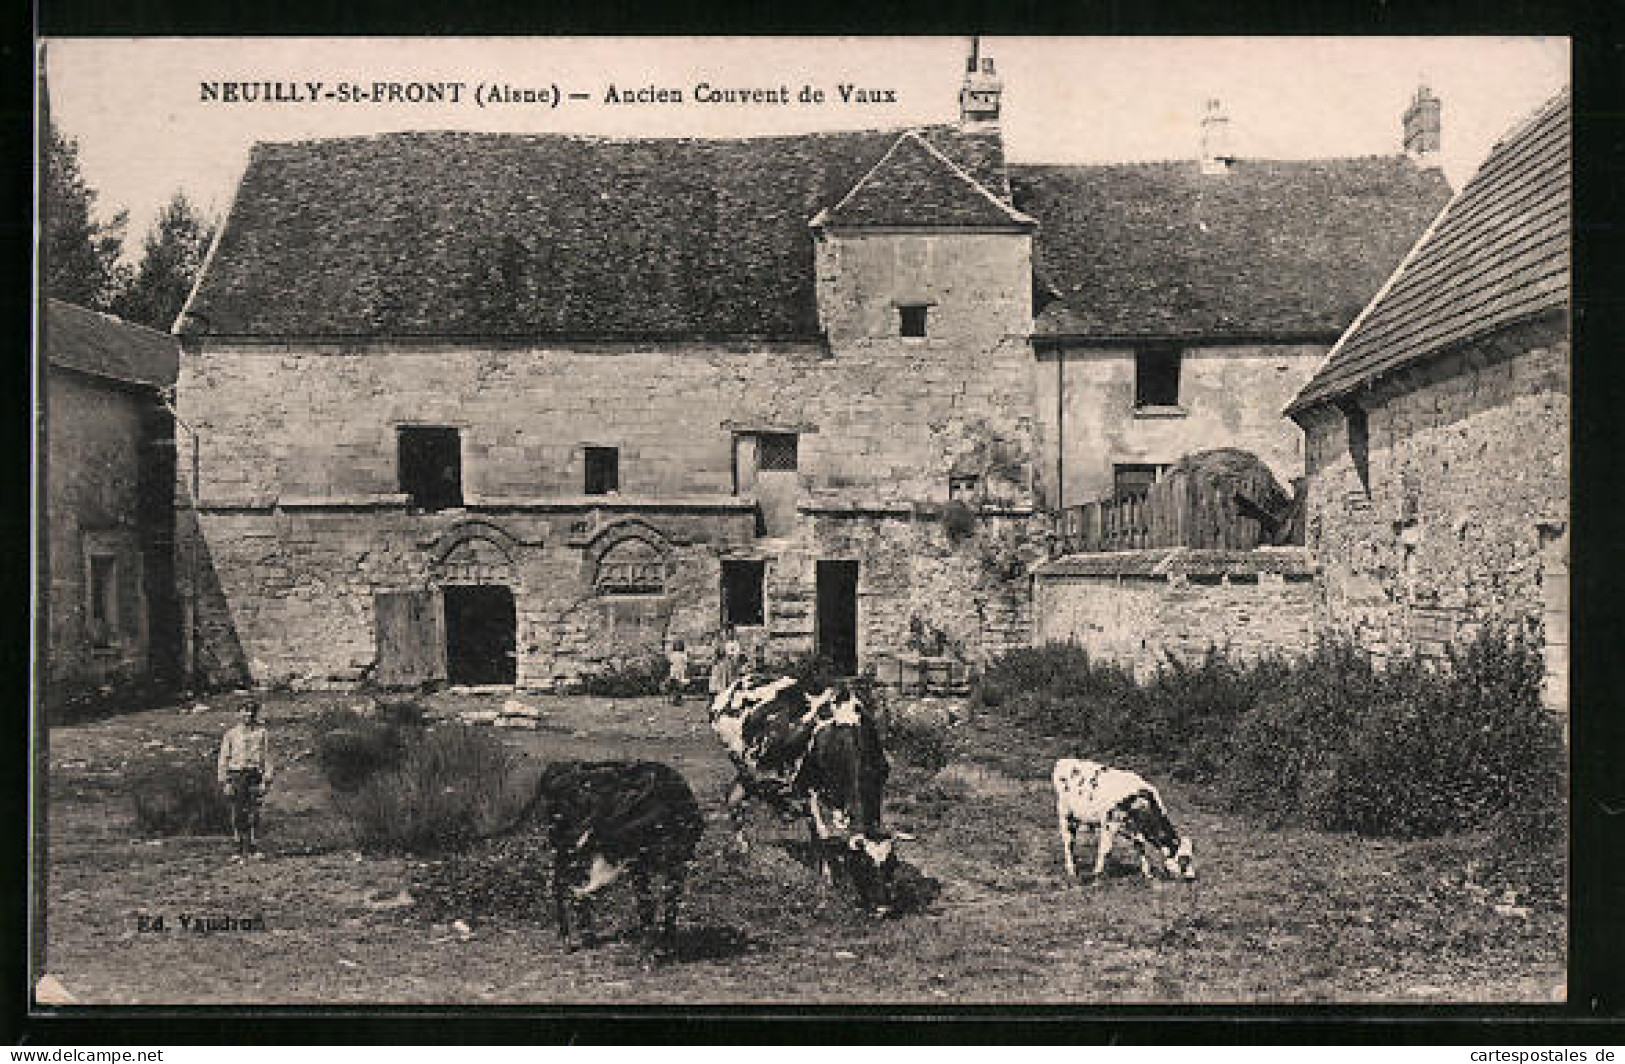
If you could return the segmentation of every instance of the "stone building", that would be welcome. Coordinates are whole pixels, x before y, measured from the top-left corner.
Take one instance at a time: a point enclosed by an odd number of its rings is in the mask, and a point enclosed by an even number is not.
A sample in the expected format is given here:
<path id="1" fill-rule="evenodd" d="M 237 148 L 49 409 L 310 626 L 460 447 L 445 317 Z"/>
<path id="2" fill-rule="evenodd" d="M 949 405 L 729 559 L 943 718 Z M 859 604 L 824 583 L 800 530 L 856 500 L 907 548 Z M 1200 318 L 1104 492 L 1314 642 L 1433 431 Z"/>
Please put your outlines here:
<path id="1" fill-rule="evenodd" d="M 62 301 L 46 299 L 39 335 L 45 368 L 45 439 L 41 460 L 47 554 L 44 607 L 46 705 L 54 706 L 104 687 L 173 679 L 178 650 L 173 587 L 173 426 L 163 404 L 161 390 L 174 384 L 178 346 L 170 336 Z"/>
<path id="2" fill-rule="evenodd" d="M 1559 706 L 1566 700 L 1569 381 L 1570 100 L 1566 91 L 1503 139 L 1340 341 L 1287 411 L 1306 430 L 1309 486 L 1308 543 L 1323 570 L 1328 620 L 1378 653 L 1414 645 L 1433 653 L 1487 623 L 1510 623 L 1545 633 L 1549 702 Z"/>
<path id="3" fill-rule="evenodd" d="M 1061 507 L 1144 487 L 1185 454 L 1217 446 L 1239 447 L 1261 457 L 1285 486 L 1303 472 L 1302 432 L 1279 412 L 1310 378 L 1332 345 L 1450 196 L 1437 162 L 1438 110 L 1406 112 L 1403 125 L 1408 151 L 1390 156 L 1284 161 L 1237 158 L 1229 153 L 1225 114 L 1213 100 L 1203 118 L 1199 159 L 1099 166 L 1012 166 L 1015 205 L 1042 222 L 1035 251 L 1038 291 L 1033 340 L 1037 361 L 1036 412 L 1042 433 L 1038 471 L 1046 505 Z"/>
<path id="4" fill-rule="evenodd" d="M 257 146 L 178 330 L 182 345 L 178 408 L 199 435 L 198 492 L 185 485 L 181 530 L 198 565 L 183 568 L 183 599 L 198 606 L 198 670 L 216 682 L 285 680 L 550 684 L 680 639 L 705 645 L 724 622 L 767 658 L 815 650 L 848 670 L 921 650 L 978 660 L 1032 637 L 1029 576 L 1065 455 L 1068 494 L 1110 482 L 1111 463 L 1171 461 L 1188 448 L 1165 431 L 1177 421 L 1205 446 L 1291 431 L 1278 412 L 1325 346 L 1373 291 L 1444 195 L 1441 179 L 1407 161 L 1237 165 L 1199 180 L 1185 168 L 1055 168 L 1006 165 L 999 123 L 1001 84 L 990 59 L 971 56 L 957 126 L 726 140 L 614 140 L 584 137 L 417 133 Z M 1112 397 L 1145 338 L 1193 344 L 1187 367 L 1219 367 L 1215 384 L 1193 369 L 1160 423 L 1096 408 L 1069 382 L 1062 404 L 1043 381 L 1111 367 L 1097 391 Z M 1137 246 L 1164 222 L 1126 224 L 1099 256 L 1087 246 L 1098 213 L 1176 218 L 1166 269 L 1150 270 Z M 1295 220 L 1239 265 L 1220 270 L 1268 211 L 1235 208 L 1261 187 Z M 1114 418 L 1140 427 L 1093 472 L 1085 464 Z M 1218 225 L 1226 238 L 1185 262 L 1194 234 Z M 1159 280 L 1131 329 L 1123 324 L 1148 276 Z M 1315 215 L 1337 223 L 1317 237 L 1304 228 Z M 1222 405 L 1189 399 L 1228 388 Z M 1035 330 L 1050 352 L 1034 361 Z"/>

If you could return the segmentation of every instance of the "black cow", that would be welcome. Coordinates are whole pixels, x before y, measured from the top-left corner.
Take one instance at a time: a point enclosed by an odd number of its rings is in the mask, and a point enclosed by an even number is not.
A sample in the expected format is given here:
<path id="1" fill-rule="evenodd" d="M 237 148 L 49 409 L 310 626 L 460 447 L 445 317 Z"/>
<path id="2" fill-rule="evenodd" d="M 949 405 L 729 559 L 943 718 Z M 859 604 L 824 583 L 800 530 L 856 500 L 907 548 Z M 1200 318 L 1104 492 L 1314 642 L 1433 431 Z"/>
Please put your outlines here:
<path id="1" fill-rule="evenodd" d="M 845 685 L 815 691 L 792 677 L 762 680 L 747 674 L 716 695 L 710 710 L 711 727 L 727 747 L 737 773 L 726 798 L 741 852 L 749 852 L 744 829 L 749 799 L 763 799 L 786 816 L 807 816 L 815 860 L 822 879 L 833 884 L 838 869 L 844 872 L 863 905 L 882 915 L 895 908 L 895 841 L 913 838 L 903 833 L 888 833 L 881 825 L 883 792 L 889 769 L 876 726 L 866 705 Z"/>
<path id="2" fill-rule="evenodd" d="M 593 944 L 591 897 L 625 873 L 630 873 L 637 893 L 640 923 L 645 932 L 654 931 L 658 909 L 652 879 L 664 876 L 661 946 L 671 945 L 686 871 L 703 831 L 705 821 L 690 787 L 677 771 L 663 763 L 614 761 L 592 762 L 565 761 L 551 764 L 542 772 L 530 809 L 545 811 L 553 857 L 552 892 L 560 938 L 570 948 L 570 909 L 573 902 L 584 945 Z"/>

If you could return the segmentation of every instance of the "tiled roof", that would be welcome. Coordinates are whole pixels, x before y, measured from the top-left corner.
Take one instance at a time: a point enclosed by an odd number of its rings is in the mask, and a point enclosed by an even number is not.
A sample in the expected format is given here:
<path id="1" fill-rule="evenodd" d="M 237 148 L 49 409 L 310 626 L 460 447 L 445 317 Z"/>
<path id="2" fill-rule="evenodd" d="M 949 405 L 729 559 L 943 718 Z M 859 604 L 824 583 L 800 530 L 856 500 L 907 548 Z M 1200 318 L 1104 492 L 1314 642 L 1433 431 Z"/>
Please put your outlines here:
<path id="1" fill-rule="evenodd" d="M 1288 409 L 1293 412 L 1343 394 L 1368 381 L 1453 346 L 1540 313 L 1567 306 L 1570 275 L 1570 98 L 1566 90 L 1498 143 L 1475 174 L 1360 319 L 1336 345 L 1327 360 Z"/>
<path id="2" fill-rule="evenodd" d="M 57 299 L 47 299 L 43 338 L 47 363 L 117 380 L 159 386 L 171 385 L 177 380 L 178 342 L 170 335 Z"/>
<path id="3" fill-rule="evenodd" d="M 1035 243 L 1035 271 L 1059 298 L 1042 309 L 1035 329 L 1040 334 L 1109 337 L 1204 335 L 1336 334 L 1350 323 L 1450 196 L 1440 172 L 1420 168 L 1403 156 L 1302 161 L 1237 160 L 1224 175 L 1204 175 L 1195 161 L 1093 166 L 1010 166 L 1015 207 L 1040 221 Z"/>
<path id="4" fill-rule="evenodd" d="M 1033 228 L 1034 222 L 998 198 L 923 138 L 911 132 L 899 137 L 881 160 L 857 183 L 837 205 L 814 220 L 814 225 L 847 226 L 949 226 Z"/>
<path id="5" fill-rule="evenodd" d="M 693 336 L 811 337 L 819 334 L 810 220 L 845 196 L 899 138 L 899 130 L 728 140 L 642 140 L 459 133 L 415 133 L 255 146 L 215 253 L 182 323 L 187 332 L 251 336 L 509 335 L 594 337 Z M 1006 188 L 999 137 L 933 126 L 920 134 L 980 184 L 996 193 Z"/>
<path id="6" fill-rule="evenodd" d="M 1175 574 L 1205 576 L 1244 576 L 1264 573 L 1297 577 L 1311 576 L 1315 570 L 1310 555 L 1303 547 L 1263 547 L 1251 550 L 1202 549 L 1177 547 L 1066 555 L 1041 564 L 1033 572 L 1040 577 L 1132 576 L 1161 577 Z"/>

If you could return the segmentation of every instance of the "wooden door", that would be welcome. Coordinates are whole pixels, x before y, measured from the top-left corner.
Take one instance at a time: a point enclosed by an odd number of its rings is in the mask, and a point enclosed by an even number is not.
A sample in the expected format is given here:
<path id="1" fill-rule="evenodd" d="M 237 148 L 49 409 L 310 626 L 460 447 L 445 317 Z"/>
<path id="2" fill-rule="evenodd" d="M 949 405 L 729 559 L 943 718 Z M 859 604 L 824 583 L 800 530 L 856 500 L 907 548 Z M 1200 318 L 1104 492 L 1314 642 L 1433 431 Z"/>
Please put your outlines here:
<path id="1" fill-rule="evenodd" d="M 446 678 L 444 624 L 441 595 L 433 589 L 376 593 L 374 597 L 376 652 L 375 683 L 385 687 L 409 687 Z"/>

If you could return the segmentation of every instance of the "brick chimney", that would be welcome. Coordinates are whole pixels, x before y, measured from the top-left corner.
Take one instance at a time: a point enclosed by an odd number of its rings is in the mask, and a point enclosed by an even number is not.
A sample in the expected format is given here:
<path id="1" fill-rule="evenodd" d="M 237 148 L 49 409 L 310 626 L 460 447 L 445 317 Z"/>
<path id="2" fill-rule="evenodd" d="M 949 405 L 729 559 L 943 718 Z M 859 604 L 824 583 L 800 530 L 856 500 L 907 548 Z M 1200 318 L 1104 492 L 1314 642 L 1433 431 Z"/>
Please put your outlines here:
<path id="1" fill-rule="evenodd" d="M 997 75 L 993 59 L 980 54 L 979 37 L 973 37 L 960 96 L 961 116 L 961 128 L 970 131 L 997 129 L 999 121 L 1002 82 Z"/>
<path id="2" fill-rule="evenodd" d="M 1234 160 L 1230 146 L 1229 120 L 1220 100 L 1211 97 L 1206 102 L 1201 122 L 1200 155 L 1201 173 L 1206 174 L 1226 174 Z"/>
<path id="3" fill-rule="evenodd" d="M 1441 143 L 1441 121 L 1442 101 L 1432 93 L 1426 84 L 1421 83 L 1403 116 L 1403 145 L 1405 153 L 1422 166 L 1438 166 Z"/>

